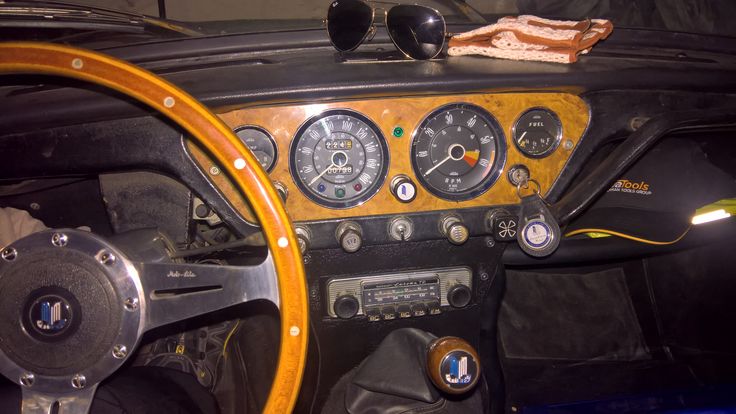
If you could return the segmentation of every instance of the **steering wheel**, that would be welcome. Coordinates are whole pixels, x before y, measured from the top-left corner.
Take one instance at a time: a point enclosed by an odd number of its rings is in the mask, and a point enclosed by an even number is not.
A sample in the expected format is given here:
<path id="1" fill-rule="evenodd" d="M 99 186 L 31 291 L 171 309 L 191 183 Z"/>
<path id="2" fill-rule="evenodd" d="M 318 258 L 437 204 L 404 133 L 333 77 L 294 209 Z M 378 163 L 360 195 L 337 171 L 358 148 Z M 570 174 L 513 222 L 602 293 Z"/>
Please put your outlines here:
<path id="1" fill-rule="evenodd" d="M 61 414 L 88 413 L 98 384 L 118 369 L 133 353 L 143 333 L 160 326 L 256 299 L 270 300 L 279 308 L 281 321 L 280 348 L 277 369 L 264 412 L 281 414 L 292 411 L 300 387 L 305 363 L 308 332 L 308 309 L 304 270 L 294 231 L 280 198 L 260 164 L 246 147 L 219 118 L 188 94 L 158 76 L 127 62 L 95 52 L 72 47 L 34 42 L 0 42 L 0 73 L 53 75 L 79 79 L 111 88 L 150 106 L 172 120 L 198 140 L 215 158 L 250 202 L 264 232 L 269 254 L 261 264 L 249 266 L 221 266 L 147 262 L 143 259 L 130 257 L 102 238 L 91 233 L 68 229 L 56 229 L 30 235 L 4 248 L 0 257 L 0 372 L 22 387 L 22 413 L 49 413 L 57 405 Z"/>

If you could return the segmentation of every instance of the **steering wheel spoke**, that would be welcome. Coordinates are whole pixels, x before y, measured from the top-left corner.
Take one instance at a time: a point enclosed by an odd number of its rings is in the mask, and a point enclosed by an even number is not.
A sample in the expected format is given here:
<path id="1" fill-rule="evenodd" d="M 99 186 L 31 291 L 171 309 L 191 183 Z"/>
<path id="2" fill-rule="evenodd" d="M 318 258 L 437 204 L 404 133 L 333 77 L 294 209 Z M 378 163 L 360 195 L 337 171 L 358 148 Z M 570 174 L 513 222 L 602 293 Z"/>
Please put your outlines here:
<path id="1" fill-rule="evenodd" d="M 58 414 L 85 414 L 89 412 L 95 392 L 97 388 L 97 384 L 83 388 L 73 392 L 58 395 L 40 392 L 27 387 L 23 387 L 22 392 L 22 414 L 51 414 L 58 403 Z"/>
<path id="2" fill-rule="evenodd" d="M 196 138 L 233 180 L 235 185 L 250 202 L 263 231 L 270 254 L 260 265 L 239 267 L 131 262 L 122 251 L 93 234 L 69 229 L 55 233 L 41 232 L 12 243 L 13 253 L 0 258 L 0 315 L 23 315 L 20 325 L 17 318 L 0 318 L 0 373 L 17 382 L 21 375 L 35 376 L 35 384 L 24 386 L 23 413 L 48 413 L 53 404 L 60 403 L 61 413 L 87 413 L 97 384 L 124 364 L 139 343 L 143 331 L 162 325 L 256 299 L 268 299 L 280 308 L 281 330 L 278 363 L 264 413 L 290 413 L 295 404 L 305 365 L 308 333 L 308 302 L 305 273 L 292 225 L 270 179 L 253 154 L 223 121 L 188 94 L 160 77 L 126 62 L 95 52 L 67 46 L 32 42 L 0 42 L 0 74 L 41 74 L 69 77 L 106 86 L 153 108 Z M 77 387 L 72 380 L 78 375 L 85 375 L 87 385 Z"/>
<path id="3" fill-rule="evenodd" d="M 271 254 L 260 264 L 248 266 L 232 266 L 189 264 L 144 263 L 137 265 L 146 300 L 146 318 L 144 330 L 149 330 L 163 325 L 223 309 L 233 305 L 259 299 L 267 299 L 279 307 L 278 282 Z"/>

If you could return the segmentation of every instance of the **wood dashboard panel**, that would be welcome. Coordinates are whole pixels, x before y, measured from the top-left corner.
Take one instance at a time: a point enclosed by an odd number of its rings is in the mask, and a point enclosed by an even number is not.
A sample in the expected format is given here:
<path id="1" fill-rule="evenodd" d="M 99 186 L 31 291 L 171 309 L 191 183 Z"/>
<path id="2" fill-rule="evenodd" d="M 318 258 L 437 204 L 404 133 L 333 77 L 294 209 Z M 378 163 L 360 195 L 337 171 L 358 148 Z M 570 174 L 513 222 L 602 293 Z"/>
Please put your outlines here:
<path id="1" fill-rule="evenodd" d="M 543 194 L 549 189 L 576 147 L 589 122 L 589 109 L 580 97 L 568 93 L 512 93 L 456 95 L 402 98 L 382 98 L 328 103 L 246 108 L 217 114 L 232 128 L 244 125 L 257 125 L 269 131 L 276 141 L 278 149 L 277 163 L 269 175 L 272 179 L 288 186 L 289 195 L 285 207 L 294 221 L 310 221 L 327 219 L 454 209 L 517 203 L 516 189 L 506 178 L 507 169 L 514 164 L 524 164 L 530 169 L 532 177 L 540 183 Z M 374 121 L 386 138 L 390 157 L 390 164 L 386 181 L 375 196 L 361 205 L 346 209 L 332 209 L 320 206 L 303 195 L 293 180 L 289 170 L 290 143 L 299 127 L 309 118 L 328 109 L 350 109 L 361 113 Z M 442 105 L 461 102 L 474 104 L 484 108 L 496 118 L 503 129 L 507 145 L 507 156 L 502 176 L 489 190 L 475 199 L 464 201 L 451 201 L 440 199 L 422 188 L 412 169 L 410 148 L 413 133 L 425 116 Z M 563 134 L 561 143 L 555 151 L 545 158 L 535 159 L 524 156 L 510 140 L 513 123 L 523 112 L 532 107 L 545 107 L 555 112 L 561 119 Z M 188 145 L 194 158 L 235 208 L 248 220 L 254 220 L 246 201 L 235 190 L 227 176 L 210 174 L 212 159 L 191 141 Z M 390 179 L 399 174 L 406 174 L 418 185 L 415 201 L 405 204 L 395 199 L 389 188 Z M 401 138 L 394 137 L 393 131 L 399 125 L 405 132 Z"/>

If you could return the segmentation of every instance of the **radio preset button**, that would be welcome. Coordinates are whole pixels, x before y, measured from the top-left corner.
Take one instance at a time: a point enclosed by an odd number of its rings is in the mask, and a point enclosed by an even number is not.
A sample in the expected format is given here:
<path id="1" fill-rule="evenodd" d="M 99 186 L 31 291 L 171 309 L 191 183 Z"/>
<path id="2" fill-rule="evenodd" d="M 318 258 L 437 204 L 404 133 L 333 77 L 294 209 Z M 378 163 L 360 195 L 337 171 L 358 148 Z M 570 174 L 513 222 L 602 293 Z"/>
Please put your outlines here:
<path id="1" fill-rule="evenodd" d="M 366 311 L 366 315 L 369 321 L 372 322 L 380 321 L 381 319 L 381 312 L 377 309 L 370 309 Z"/>
<path id="2" fill-rule="evenodd" d="M 428 309 L 427 305 L 423 303 L 416 303 L 411 306 L 411 308 L 413 316 L 418 317 L 427 315 Z"/>
<path id="3" fill-rule="evenodd" d="M 432 315 L 437 315 L 441 313 L 441 309 L 440 304 L 439 302 L 434 301 L 427 304 L 429 314 Z"/>
<path id="4" fill-rule="evenodd" d="M 408 305 L 401 305 L 399 306 L 398 307 L 398 316 L 401 318 L 409 318 L 412 316 L 412 312 L 410 306 Z"/>
<path id="5" fill-rule="evenodd" d="M 386 306 L 382 308 L 381 313 L 383 320 L 394 320 L 398 317 L 397 316 L 396 310 L 394 306 Z"/>

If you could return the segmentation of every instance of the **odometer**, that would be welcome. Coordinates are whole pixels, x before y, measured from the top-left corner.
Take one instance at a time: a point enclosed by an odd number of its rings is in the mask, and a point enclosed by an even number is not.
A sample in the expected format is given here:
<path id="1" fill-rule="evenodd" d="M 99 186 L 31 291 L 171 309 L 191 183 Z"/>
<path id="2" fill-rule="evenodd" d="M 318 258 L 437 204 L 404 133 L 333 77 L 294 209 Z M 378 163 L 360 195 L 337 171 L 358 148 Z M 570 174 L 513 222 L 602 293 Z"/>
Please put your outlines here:
<path id="1" fill-rule="evenodd" d="M 497 180 L 505 161 L 505 140 L 501 128 L 495 118 L 482 108 L 468 104 L 458 103 L 444 106 L 436 110 L 426 117 L 414 133 L 411 150 L 414 171 L 421 184 L 429 191 L 439 197 L 451 200 L 466 200 L 476 197 L 486 191 Z"/>
<path id="2" fill-rule="evenodd" d="M 374 195 L 380 188 L 385 178 L 388 167 L 388 151 L 386 142 L 379 129 L 371 120 L 359 113 L 347 110 L 329 110 L 306 121 L 298 130 L 292 142 L 290 152 L 290 166 L 292 177 L 302 192 L 309 198 L 323 206 L 334 208 L 347 208 L 360 204 Z"/>

